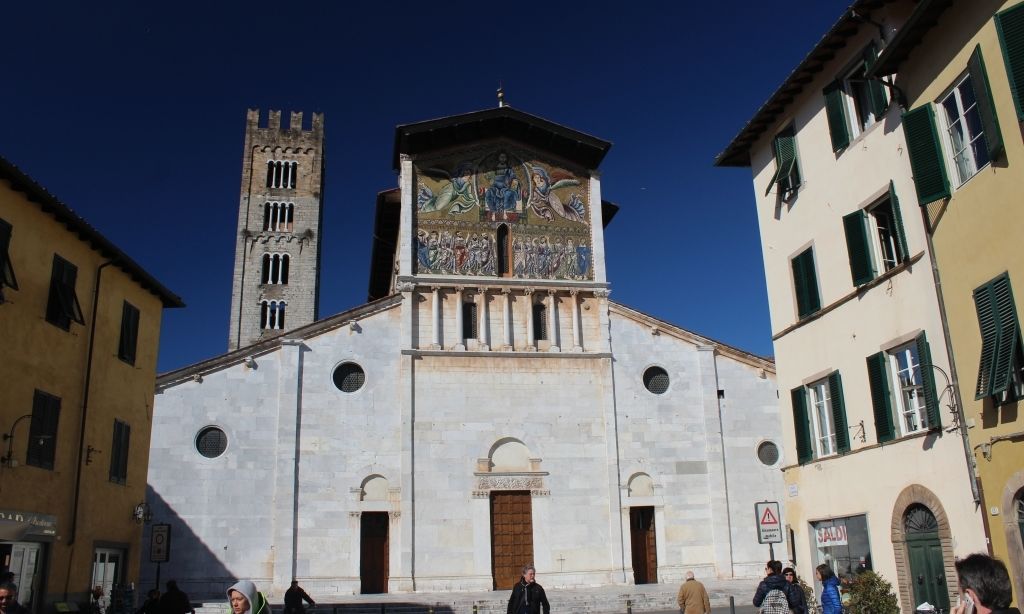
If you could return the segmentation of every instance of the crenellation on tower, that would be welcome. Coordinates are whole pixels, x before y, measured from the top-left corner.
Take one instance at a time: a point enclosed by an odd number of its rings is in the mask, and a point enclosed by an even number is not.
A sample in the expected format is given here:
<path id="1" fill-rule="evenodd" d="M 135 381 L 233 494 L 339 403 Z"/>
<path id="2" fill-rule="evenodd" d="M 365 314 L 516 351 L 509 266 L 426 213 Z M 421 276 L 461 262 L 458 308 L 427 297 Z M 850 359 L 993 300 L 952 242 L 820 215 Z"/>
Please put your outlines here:
<path id="1" fill-rule="evenodd" d="M 259 109 L 247 109 L 244 145 L 229 338 L 229 349 L 234 350 L 315 321 L 318 316 L 320 249 L 324 179 L 324 122 L 322 113 L 313 113 L 311 130 L 302 130 L 303 112 L 290 112 L 288 128 L 281 129 L 281 110 L 268 110 L 266 127 L 260 127 L 261 113 Z"/>

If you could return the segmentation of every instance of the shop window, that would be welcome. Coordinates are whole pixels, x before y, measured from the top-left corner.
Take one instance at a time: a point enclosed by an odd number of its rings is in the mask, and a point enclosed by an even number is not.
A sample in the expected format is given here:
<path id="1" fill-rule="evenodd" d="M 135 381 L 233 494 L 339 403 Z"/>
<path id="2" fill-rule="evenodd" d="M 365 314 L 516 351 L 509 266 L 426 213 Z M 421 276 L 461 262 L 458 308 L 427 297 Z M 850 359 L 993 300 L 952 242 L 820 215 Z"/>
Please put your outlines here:
<path id="1" fill-rule="evenodd" d="M 872 558 L 865 514 L 847 517 L 837 518 L 811 523 L 812 537 L 814 545 L 814 567 L 820 564 L 828 564 L 844 584 L 864 571 L 872 570 Z M 820 583 L 818 583 L 816 594 L 820 594 Z"/>

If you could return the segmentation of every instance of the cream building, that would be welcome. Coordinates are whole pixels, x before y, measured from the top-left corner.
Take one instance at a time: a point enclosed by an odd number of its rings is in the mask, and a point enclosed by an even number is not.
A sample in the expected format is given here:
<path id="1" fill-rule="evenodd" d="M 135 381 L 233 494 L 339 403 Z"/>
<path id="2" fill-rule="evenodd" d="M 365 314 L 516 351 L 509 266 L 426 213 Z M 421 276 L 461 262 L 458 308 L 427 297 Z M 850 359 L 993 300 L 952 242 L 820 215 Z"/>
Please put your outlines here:
<path id="1" fill-rule="evenodd" d="M 157 524 L 171 525 L 169 561 L 161 565 L 162 578 L 175 578 L 194 597 L 219 595 L 234 578 L 251 578 L 278 599 L 293 577 L 318 598 L 358 593 L 505 589 L 517 580 L 520 565 L 533 561 L 548 588 L 679 581 L 688 568 L 705 577 L 758 577 L 770 548 L 758 542 L 753 515 L 755 502 L 782 498 L 782 463 L 774 363 L 610 301 L 605 269 L 604 229 L 618 208 L 604 199 L 598 167 L 611 145 L 605 141 L 507 107 L 397 127 L 394 164 L 400 186 L 377 197 L 369 303 L 158 378 L 148 494 Z M 152 580 L 157 568 L 149 564 L 143 575 Z"/>
<path id="2" fill-rule="evenodd" d="M 934 258 L 919 210 L 901 116 L 900 91 L 864 75 L 909 19 L 914 3 L 860 1 L 841 18 L 717 158 L 718 166 L 751 166 L 763 249 L 776 356 L 785 447 L 786 517 L 799 573 L 810 579 L 817 563 L 828 562 L 842 578 L 851 578 L 862 568 L 873 568 L 895 586 L 905 613 L 925 601 L 944 608 L 955 602 L 955 557 L 987 549 L 978 493 L 960 415 L 932 265 Z"/>

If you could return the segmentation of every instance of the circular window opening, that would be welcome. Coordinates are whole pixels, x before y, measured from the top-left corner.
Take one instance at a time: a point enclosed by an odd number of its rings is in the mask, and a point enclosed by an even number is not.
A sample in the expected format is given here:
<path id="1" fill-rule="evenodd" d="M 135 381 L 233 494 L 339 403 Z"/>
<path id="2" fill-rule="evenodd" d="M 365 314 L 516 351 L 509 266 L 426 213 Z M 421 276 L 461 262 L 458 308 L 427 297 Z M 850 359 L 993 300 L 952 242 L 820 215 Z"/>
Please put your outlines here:
<path id="1" fill-rule="evenodd" d="M 667 372 L 661 367 L 650 367 L 644 372 L 643 379 L 644 385 L 647 390 L 655 394 L 662 394 L 667 391 L 669 384 L 669 377 Z"/>
<path id="2" fill-rule="evenodd" d="M 220 456 L 226 450 L 227 440 L 226 435 L 223 430 L 217 427 L 206 427 L 199 432 L 195 442 L 197 451 L 203 456 L 207 458 L 215 458 Z"/>
<path id="3" fill-rule="evenodd" d="M 765 465 L 770 466 L 775 464 L 779 459 L 779 449 L 773 442 L 767 441 L 760 444 L 757 449 L 757 455 L 760 461 Z"/>
<path id="4" fill-rule="evenodd" d="M 362 368 L 358 365 L 354 363 L 343 363 L 336 368 L 333 375 L 333 380 L 336 387 L 343 392 L 350 393 L 357 391 L 365 384 L 365 374 Z"/>

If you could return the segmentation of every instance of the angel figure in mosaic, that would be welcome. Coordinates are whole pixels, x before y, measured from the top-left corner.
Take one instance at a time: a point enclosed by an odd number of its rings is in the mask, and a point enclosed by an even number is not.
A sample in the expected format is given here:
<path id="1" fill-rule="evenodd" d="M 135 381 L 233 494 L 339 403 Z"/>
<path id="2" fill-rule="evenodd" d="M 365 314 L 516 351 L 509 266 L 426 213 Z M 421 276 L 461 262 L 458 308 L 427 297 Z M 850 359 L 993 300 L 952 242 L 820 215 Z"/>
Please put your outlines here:
<path id="1" fill-rule="evenodd" d="M 532 187 L 528 207 L 539 216 L 549 221 L 554 221 L 554 215 L 574 222 L 583 222 L 585 217 L 585 208 L 582 200 L 578 193 L 571 193 L 567 202 L 563 203 L 553 191 L 565 187 L 579 186 L 580 182 L 576 179 L 571 177 L 561 177 L 556 181 L 552 182 L 552 178 L 544 168 L 539 166 L 531 166 Z"/>
<path id="2" fill-rule="evenodd" d="M 435 195 L 428 185 L 421 184 L 417 200 L 419 211 L 426 213 L 448 209 L 448 213 L 457 215 L 467 212 L 480 203 L 473 188 L 474 165 L 468 161 L 464 161 L 457 166 L 454 173 L 450 174 L 445 170 L 440 168 L 431 168 L 420 171 L 425 175 L 444 183 Z"/>

